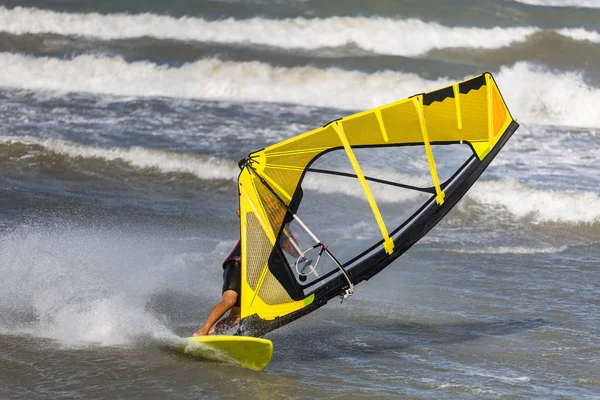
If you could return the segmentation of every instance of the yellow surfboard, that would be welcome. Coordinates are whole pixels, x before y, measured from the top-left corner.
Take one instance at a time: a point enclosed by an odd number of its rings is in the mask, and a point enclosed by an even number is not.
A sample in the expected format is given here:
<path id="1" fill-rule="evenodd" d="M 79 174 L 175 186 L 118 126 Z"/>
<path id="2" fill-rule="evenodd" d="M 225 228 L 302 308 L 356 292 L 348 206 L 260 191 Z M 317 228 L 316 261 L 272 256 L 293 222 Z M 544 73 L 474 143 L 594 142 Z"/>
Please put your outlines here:
<path id="1" fill-rule="evenodd" d="M 176 345 L 177 350 L 191 356 L 220 361 L 231 363 L 250 369 L 257 371 L 264 369 L 269 363 L 273 354 L 273 343 L 269 340 L 260 338 L 240 336 L 212 335 L 208 336 L 187 337 L 183 343 Z"/>

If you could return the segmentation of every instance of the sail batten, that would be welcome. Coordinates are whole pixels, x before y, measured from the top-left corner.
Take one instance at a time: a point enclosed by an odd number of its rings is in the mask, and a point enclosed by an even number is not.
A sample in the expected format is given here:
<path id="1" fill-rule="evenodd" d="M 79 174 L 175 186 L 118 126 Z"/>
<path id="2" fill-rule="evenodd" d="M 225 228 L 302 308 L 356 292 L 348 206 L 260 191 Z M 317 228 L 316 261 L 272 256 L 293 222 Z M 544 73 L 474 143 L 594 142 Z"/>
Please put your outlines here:
<path id="1" fill-rule="evenodd" d="M 333 125 L 343 145 L 351 165 L 362 188 L 381 232 L 384 242 L 384 247 L 389 254 L 391 254 L 394 246 L 393 241 L 389 236 L 387 228 L 379 210 L 378 206 L 375 200 L 359 164 L 350 145 L 344 132 L 342 122 L 335 122 Z"/>

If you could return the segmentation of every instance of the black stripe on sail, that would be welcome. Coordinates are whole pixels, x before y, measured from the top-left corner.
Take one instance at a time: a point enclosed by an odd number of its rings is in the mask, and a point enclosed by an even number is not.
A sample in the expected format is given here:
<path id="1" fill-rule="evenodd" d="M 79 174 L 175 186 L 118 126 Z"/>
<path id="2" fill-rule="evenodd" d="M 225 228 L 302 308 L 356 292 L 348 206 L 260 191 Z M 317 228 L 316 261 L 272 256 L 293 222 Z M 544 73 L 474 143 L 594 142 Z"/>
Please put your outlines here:
<path id="1" fill-rule="evenodd" d="M 485 74 L 479 76 L 465 82 L 460 83 L 459 86 L 459 92 L 462 94 L 466 94 L 472 90 L 477 90 L 483 86 L 487 85 L 486 84 Z"/>
<path id="2" fill-rule="evenodd" d="M 447 98 L 454 98 L 454 91 L 451 86 L 432 92 L 423 94 L 423 105 L 427 106 L 432 104 L 434 102 L 443 102 Z"/>
<path id="3" fill-rule="evenodd" d="M 453 86 L 449 86 L 444 88 L 431 92 L 423 94 L 423 105 L 428 106 L 435 102 L 442 102 L 446 99 L 455 97 Z M 466 94 L 472 90 L 476 90 L 486 85 L 485 73 L 484 74 L 459 84 L 459 93 Z"/>

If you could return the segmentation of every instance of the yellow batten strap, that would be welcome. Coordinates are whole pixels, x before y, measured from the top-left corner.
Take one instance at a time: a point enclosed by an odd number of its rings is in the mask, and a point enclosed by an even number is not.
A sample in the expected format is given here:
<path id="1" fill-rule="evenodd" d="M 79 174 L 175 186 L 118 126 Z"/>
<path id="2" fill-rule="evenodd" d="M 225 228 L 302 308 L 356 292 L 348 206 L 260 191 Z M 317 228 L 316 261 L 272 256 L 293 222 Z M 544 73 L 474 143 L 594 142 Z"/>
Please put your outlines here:
<path id="1" fill-rule="evenodd" d="M 491 80 L 489 74 L 485 74 L 485 77 L 487 89 L 487 98 L 488 120 L 488 132 L 489 144 L 490 150 L 493 146 L 493 121 L 492 98 L 492 89 Z"/>
<path id="2" fill-rule="evenodd" d="M 457 120 L 458 130 L 462 129 L 462 119 L 459 94 L 460 95 L 459 89 L 459 85 L 454 83 L 453 87 L 456 109 L 457 116 Z"/>
<path id="3" fill-rule="evenodd" d="M 305 167 L 301 167 L 286 165 L 271 164 L 267 164 L 266 166 L 265 164 L 265 168 L 276 169 L 284 170 L 301 171 L 301 172 L 305 170 Z"/>
<path id="4" fill-rule="evenodd" d="M 413 97 L 413 103 L 415 106 L 419 119 L 424 144 L 429 166 L 432 179 L 436 192 L 436 201 L 439 205 L 443 204 L 445 197 L 445 193 L 441 189 L 436 167 L 429 139 L 425 120 L 423 110 L 422 95 Z"/>
<path id="5" fill-rule="evenodd" d="M 322 147 L 318 148 L 313 148 L 297 150 L 291 150 L 280 152 L 269 152 L 269 157 L 285 156 L 292 155 L 321 152 L 329 149 L 329 147 Z"/>
<path id="6" fill-rule="evenodd" d="M 245 198 L 247 202 L 251 207 L 261 226 L 263 230 L 268 237 L 272 245 L 275 245 L 276 239 L 272 230 L 268 223 L 264 221 L 260 212 L 256 209 L 245 189 L 240 185 L 241 193 Z M 268 271 L 268 264 L 266 264 L 262 271 L 254 291 L 254 295 L 250 303 L 251 307 L 263 283 Z"/>
<path id="7" fill-rule="evenodd" d="M 332 124 L 332 125 L 339 137 L 343 145 L 350 162 L 361 185 L 380 229 L 384 242 L 384 248 L 388 254 L 392 254 L 394 247 L 393 239 L 389 235 L 379 209 L 357 160 L 348 141 L 344 132 L 342 124 L 339 120 Z"/>
<path id="8" fill-rule="evenodd" d="M 386 129 L 384 123 L 382 119 L 381 113 L 381 109 L 376 109 L 375 112 L 375 114 L 379 123 L 380 129 L 385 143 L 389 142 L 389 141 Z"/>

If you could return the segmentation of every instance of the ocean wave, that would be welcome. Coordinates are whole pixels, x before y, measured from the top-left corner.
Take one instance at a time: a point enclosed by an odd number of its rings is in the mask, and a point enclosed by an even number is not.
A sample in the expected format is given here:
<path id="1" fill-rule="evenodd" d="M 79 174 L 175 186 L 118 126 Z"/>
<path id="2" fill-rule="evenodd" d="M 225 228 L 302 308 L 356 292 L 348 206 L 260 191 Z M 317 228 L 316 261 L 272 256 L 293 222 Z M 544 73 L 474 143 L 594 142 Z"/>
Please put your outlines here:
<path id="1" fill-rule="evenodd" d="M 0 137 L 0 143 L 4 146 L 24 145 L 32 147 L 18 157 L 22 159 L 29 159 L 40 153 L 39 147 L 43 148 L 45 152 L 49 152 L 72 158 L 99 159 L 108 162 L 119 160 L 139 169 L 151 169 L 163 173 L 188 173 L 205 180 L 235 180 L 239 171 L 234 163 L 212 157 L 205 157 L 164 151 L 154 150 L 139 147 L 123 148 L 108 148 L 87 146 L 63 140 L 53 139 L 43 139 L 31 137 Z"/>
<path id="2" fill-rule="evenodd" d="M 313 50 L 327 48 L 339 48 L 350 45 L 367 52 L 385 55 L 418 56 L 436 49 L 458 48 L 479 49 L 497 49 L 525 41 L 532 35 L 543 30 L 535 26 L 494 27 L 486 28 L 442 25 L 436 22 L 426 22 L 416 18 L 396 19 L 377 17 L 350 17 L 336 16 L 325 18 L 304 18 L 270 19 L 259 17 L 247 19 L 224 19 L 213 21 L 187 16 L 177 18 L 170 16 L 147 13 L 131 14 L 66 13 L 30 8 L 17 7 L 11 10 L 0 6 L 0 31 L 16 35 L 35 34 L 49 34 L 92 38 L 102 40 L 117 40 L 147 37 L 158 39 L 229 44 L 270 46 L 275 48 Z M 579 28 L 549 30 L 579 41 L 598 42 L 600 33 Z"/>
<path id="3" fill-rule="evenodd" d="M 465 197 L 495 212 L 507 212 L 520 219 L 524 218 L 540 224 L 547 222 L 590 225 L 600 223 L 600 194 L 592 192 L 545 190 L 531 188 L 514 180 L 480 181 L 467 193 Z M 99 159 L 108 162 L 119 160 L 139 169 L 151 169 L 159 173 L 189 173 L 203 180 L 235 180 L 239 170 L 234 163 L 214 158 L 140 148 L 107 148 L 87 146 L 63 140 L 26 137 L 0 137 L 0 145 L 5 146 L 25 145 L 32 147 L 19 157 L 30 162 L 31 157 L 40 152 L 39 147 L 43 148 L 45 152 L 49 152 L 72 158 Z M 343 182 L 336 184 L 333 179 L 309 179 L 304 183 L 305 189 L 325 194 L 341 194 L 346 196 L 361 197 L 362 192 L 349 190 Z M 373 191 L 378 201 L 389 204 L 415 201 L 414 193 L 396 190 L 388 187 L 374 187 Z"/>
<path id="4" fill-rule="evenodd" d="M 518 218 L 526 218 L 535 223 L 553 223 L 584 224 L 588 225 L 600 223 L 600 194 L 591 192 L 573 191 L 541 190 L 532 188 L 513 180 L 503 180 L 499 181 L 490 181 L 478 182 L 467 194 L 467 198 L 498 212 L 507 212 Z"/>
<path id="5" fill-rule="evenodd" d="M 569 72 L 559 73 L 525 62 L 520 62 L 510 67 L 502 67 L 496 77 L 508 106 L 517 120 L 531 123 L 587 127 L 600 127 L 600 115 L 597 111 L 596 104 L 600 103 L 600 88 L 589 86 L 581 72 Z"/>
<path id="6" fill-rule="evenodd" d="M 450 78 L 425 79 L 416 74 L 385 70 L 372 73 L 342 70 L 338 68 L 292 67 L 276 67 L 260 62 L 234 62 L 205 59 L 175 67 L 159 65 L 145 61 L 129 63 L 119 57 L 79 56 L 69 60 L 46 57 L 35 58 L 11 53 L 0 53 L 0 86 L 22 89 L 68 92 L 83 92 L 107 95 L 149 97 L 159 96 L 224 101 L 293 103 L 311 106 L 329 107 L 347 110 L 362 110 L 378 106 L 453 83 Z M 587 127 L 600 127 L 600 115 L 594 106 L 600 102 L 600 89 L 587 84 L 581 72 L 553 72 L 530 63 L 521 62 L 511 66 L 502 67 L 495 75 L 509 108 L 519 122 Z"/>
<path id="7" fill-rule="evenodd" d="M 334 68 L 322 69 L 311 67 L 276 67 L 260 62 L 230 62 L 213 59 L 205 59 L 175 67 L 159 65 L 145 61 L 129 63 L 119 57 L 107 57 L 84 55 L 68 60 L 48 57 L 37 58 L 9 53 L 0 53 L 0 68 L 4 71 L 0 78 L 0 86 L 36 90 L 53 90 L 65 92 L 82 92 L 128 96 L 159 96 L 217 100 L 284 102 L 354 110 L 383 104 L 421 92 L 428 87 L 432 89 L 448 83 L 447 79 L 429 81 L 412 74 L 383 71 L 371 74 Z M 336 94 L 351 93 L 351 96 L 340 96 Z"/>
<path id="8" fill-rule="evenodd" d="M 596 43 L 600 43 L 600 33 L 595 31 L 591 31 L 581 28 L 565 28 L 559 30 L 558 33 L 562 35 L 578 41 L 588 41 Z"/>
<path id="9" fill-rule="evenodd" d="M 417 19 L 400 20 L 377 17 L 348 17 L 268 19 L 258 17 L 238 20 L 231 18 L 209 22 L 201 18 L 187 17 L 176 18 L 169 16 L 146 13 L 134 15 L 130 14 L 66 13 L 19 7 L 12 9 L 0 7 L 0 30 L 17 35 L 30 34 L 54 34 L 66 36 L 84 36 L 105 40 L 148 37 L 173 40 L 262 45 L 288 49 L 303 49 L 307 50 L 354 45 L 366 51 L 382 54 L 412 56 L 424 54 L 433 49 L 457 47 L 484 49 L 500 48 L 523 41 L 540 29 L 534 27 L 497 27 L 489 28 L 445 26 L 435 22 L 427 22 Z"/>
<path id="10" fill-rule="evenodd" d="M 550 7 L 566 7 L 589 8 L 600 8 L 600 3 L 596 0 L 513 0 L 517 2 L 530 5 Z"/>
<path id="11" fill-rule="evenodd" d="M 458 249 L 448 249 L 449 252 L 465 254 L 516 254 L 521 255 L 544 254 L 554 254 L 563 252 L 568 250 L 568 246 L 548 247 L 541 248 L 531 247 L 522 247 L 518 246 L 514 247 L 509 247 L 505 246 L 503 247 L 490 247 L 478 249 L 468 249 L 464 248 Z"/>
<path id="12" fill-rule="evenodd" d="M 102 164 L 89 163 L 84 165 L 106 175 L 106 163 L 120 161 L 141 170 L 151 170 L 155 173 L 163 174 L 180 173 L 188 173 L 204 180 L 236 180 L 240 170 L 235 163 L 211 157 L 200 156 L 148 149 L 139 147 L 125 148 L 108 148 L 93 146 L 87 146 L 64 140 L 29 137 L 0 137 L 0 151 L 7 149 L 9 156 L 15 161 L 23 161 L 29 165 L 33 162 L 47 163 L 56 161 L 48 157 L 48 153 L 57 154 L 63 157 L 91 160 L 95 159 L 103 160 Z M 348 181 L 326 175 L 319 175 L 318 177 L 308 176 L 303 183 L 303 188 L 323 194 L 335 194 L 364 199 L 364 193 L 359 186 L 348 187 Z M 407 191 L 384 185 L 379 185 L 372 188 L 375 196 L 381 203 L 394 203 L 412 201 L 419 195 L 415 192 Z M 28 148 L 16 150 L 14 146 L 25 146 Z M 388 176 L 395 175 L 388 171 Z M 39 155 L 39 160 L 34 160 Z"/>

